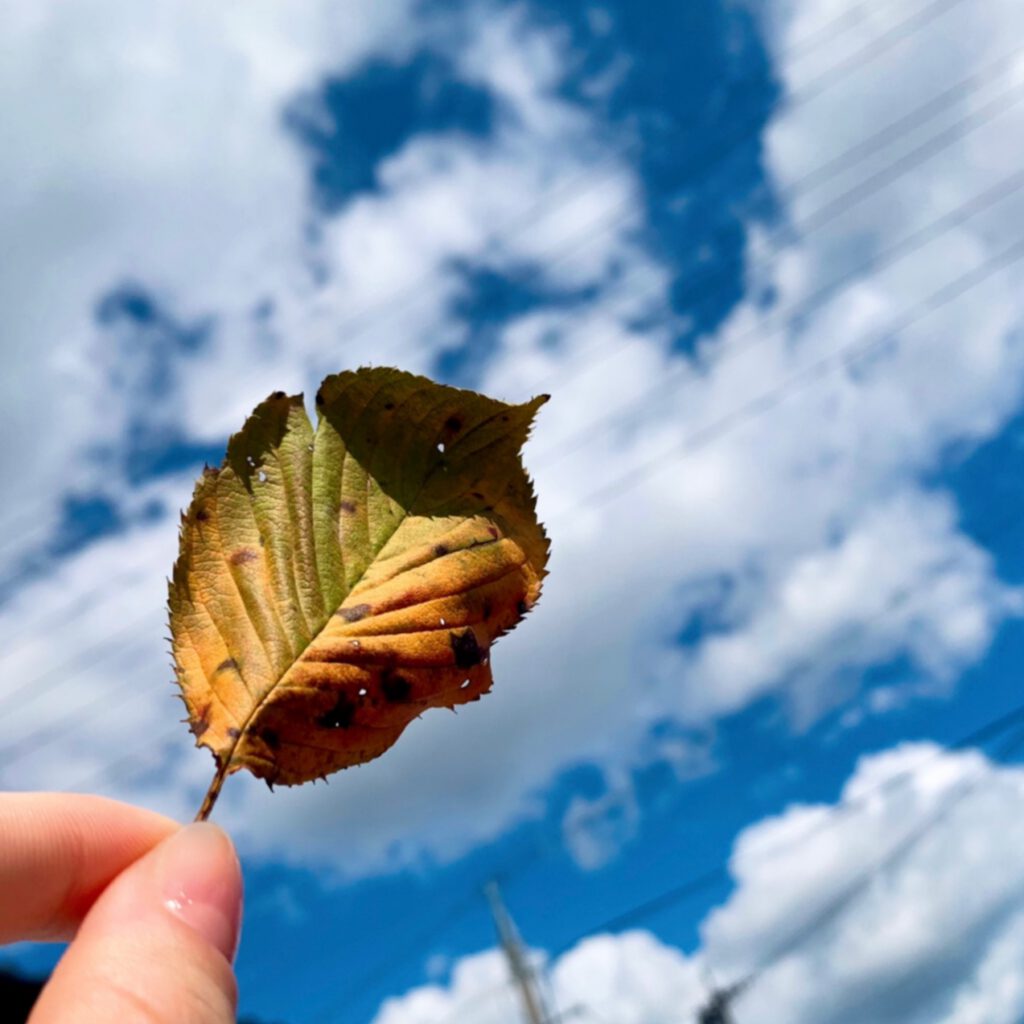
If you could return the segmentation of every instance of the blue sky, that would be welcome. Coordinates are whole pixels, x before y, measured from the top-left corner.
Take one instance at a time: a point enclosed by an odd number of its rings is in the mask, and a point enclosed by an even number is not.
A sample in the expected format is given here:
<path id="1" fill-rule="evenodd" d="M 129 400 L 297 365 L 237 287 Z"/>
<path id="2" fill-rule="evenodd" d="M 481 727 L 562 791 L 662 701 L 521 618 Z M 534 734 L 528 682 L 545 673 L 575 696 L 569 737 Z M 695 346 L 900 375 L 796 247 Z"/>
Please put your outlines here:
<path id="1" fill-rule="evenodd" d="M 426 715 L 385 758 L 320 785 L 272 793 L 233 777 L 217 813 L 241 846 L 249 895 L 239 970 L 243 1012 L 268 1022 L 505 1023 L 518 1020 L 480 887 L 497 876 L 527 942 L 547 965 L 553 1002 L 596 1020 L 674 1024 L 695 1011 L 709 983 L 744 977 L 853 879 L 871 876 L 862 893 L 766 970 L 736 1007 L 737 1020 L 1013 1024 L 1024 1011 L 1024 870 L 1020 863 L 1024 776 L 1002 734 L 963 750 L 956 741 L 1019 703 L 1024 567 L 1024 355 L 1019 277 L 1021 61 L 1008 44 L 1024 26 L 1013 0 L 963 3 L 713 0 L 667 3 L 356 2 L 259 3 L 212 12 L 199 1 L 32 3 L 0 15 L 13 46 L 0 76 L 12 144 L 4 147 L 0 223 L 11 257 L 1 270 L 5 508 L 0 513 L 1 785 L 103 792 L 189 818 L 211 772 L 171 704 L 162 607 L 180 509 L 203 462 L 219 462 L 227 434 L 273 389 L 313 391 L 323 374 L 366 363 L 394 364 L 513 400 L 552 393 L 525 454 L 555 546 L 542 605 L 495 653 L 495 693 L 456 716 Z M 871 873 L 906 833 L 966 785 L 971 790 L 906 856 Z M 628 913 L 693 878 L 701 884 L 651 912 Z M 29 968 L 52 963 L 54 949 L 25 947 L 10 956 Z"/>

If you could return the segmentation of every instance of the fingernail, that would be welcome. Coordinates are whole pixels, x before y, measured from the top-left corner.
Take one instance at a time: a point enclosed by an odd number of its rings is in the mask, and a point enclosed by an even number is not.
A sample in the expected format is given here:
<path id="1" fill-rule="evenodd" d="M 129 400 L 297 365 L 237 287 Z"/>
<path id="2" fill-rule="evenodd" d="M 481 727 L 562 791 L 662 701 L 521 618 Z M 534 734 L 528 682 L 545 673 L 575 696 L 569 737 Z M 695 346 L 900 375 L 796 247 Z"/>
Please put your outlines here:
<path id="1" fill-rule="evenodd" d="M 214 824 L 205 822 L 186 826 L 160 846 L 158 868 L 160 889 L 167 909 L 201 935 L 230 961 L 234 960 L 240 933 L 242 901 L 242 881 L 239 863 L 231 841 L 223 831 Z"/>

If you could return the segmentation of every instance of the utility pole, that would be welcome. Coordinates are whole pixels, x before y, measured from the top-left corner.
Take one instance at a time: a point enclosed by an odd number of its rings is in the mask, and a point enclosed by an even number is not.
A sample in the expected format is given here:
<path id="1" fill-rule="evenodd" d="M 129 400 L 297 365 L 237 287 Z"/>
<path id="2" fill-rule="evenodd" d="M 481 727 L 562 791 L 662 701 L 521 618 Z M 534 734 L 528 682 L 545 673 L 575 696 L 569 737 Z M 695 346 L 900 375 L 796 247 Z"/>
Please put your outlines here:
<path id="1" fill-rule="evenodd" d="M 735 1019 L 732 1012 L 732 1003 L 741 993 L 744 986 L 740 985 L 735 985 L 724 989 L 715 988 L 711 993 L 708 1002 L 698 1011 L 697 1024 L 735 1024 Z"/>
<path id="2" fill-rule="evenodd" d="M 501 945 L 506 957 L 512 977 L 519 991 L 526 1019 L 529 1024 L 548 1024 L 548 1017 L 534 972 L 530 966 L 520 935 L 502 899 L 497 881 L 492 881 L 485 889 Z"/>

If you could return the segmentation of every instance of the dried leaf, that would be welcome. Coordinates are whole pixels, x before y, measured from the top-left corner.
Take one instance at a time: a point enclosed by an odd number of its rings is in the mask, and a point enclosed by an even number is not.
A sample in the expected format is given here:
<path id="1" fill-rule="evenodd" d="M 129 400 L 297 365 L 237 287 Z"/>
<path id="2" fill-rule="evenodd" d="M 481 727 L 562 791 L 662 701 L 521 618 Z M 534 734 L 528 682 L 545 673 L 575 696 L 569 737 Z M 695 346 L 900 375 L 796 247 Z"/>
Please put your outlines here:
<path id="1" fill-rule="evenodd" d="M 200 816 L 206 816 L 225 776 L 245 767 L 270 783 L 298 784 L 377 757 L 427 708 L 475 701 L 491 687 L 490 648 L 538 599 L 549 546 L 535 515 L 533 490 L 518 455 L 544 396 L 517 407 L 392 369 L 363 369 L 326 378 L 316 397 L 318 425 L 314 434 L 301 397 L 277 393 L 261 404 L 229 443 L 223 467 L 204 471 L 182 524 L 179 555 L 170 587 L 170 618 L 177 675 L 198 745 L 212 749 L 219 770 Z"/>

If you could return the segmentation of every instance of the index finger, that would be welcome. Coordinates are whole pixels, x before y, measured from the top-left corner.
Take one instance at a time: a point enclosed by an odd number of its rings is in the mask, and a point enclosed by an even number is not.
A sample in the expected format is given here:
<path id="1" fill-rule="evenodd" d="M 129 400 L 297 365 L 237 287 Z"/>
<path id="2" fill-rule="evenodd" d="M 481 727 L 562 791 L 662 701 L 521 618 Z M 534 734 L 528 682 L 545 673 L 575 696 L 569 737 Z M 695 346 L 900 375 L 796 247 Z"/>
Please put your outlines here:
<path id="1" fill-rule="evenodd" d="M 100 797 L 51 793 L 0 794 L 0 944 L 23 939 L 68 939 L 97 897 L 117 875 L 180 826 L 176 822 L 155 813 Z"/>

